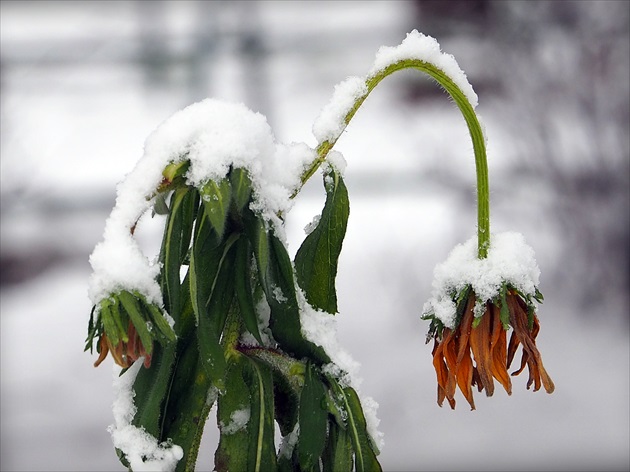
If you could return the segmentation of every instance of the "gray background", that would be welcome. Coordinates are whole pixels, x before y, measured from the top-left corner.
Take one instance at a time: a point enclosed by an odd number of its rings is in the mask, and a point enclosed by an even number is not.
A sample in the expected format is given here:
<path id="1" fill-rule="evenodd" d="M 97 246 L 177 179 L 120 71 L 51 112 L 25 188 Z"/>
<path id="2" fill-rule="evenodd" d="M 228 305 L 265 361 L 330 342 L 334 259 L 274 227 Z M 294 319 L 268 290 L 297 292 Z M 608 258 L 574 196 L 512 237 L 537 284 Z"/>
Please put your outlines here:
<path id="1" fill-rule="evenodd" d="M 545 300 L 539 313 L 543 328 L 537 342 L 557 389 L 553 395 L 525 391 L 526 378 L 517 377 L 511 398 L 500 390 L 490 399 L 476 395 L 477 411 L 471 413 L 460 395 L 456 412 L 436 406 L 435 378 L 420 312 L 430 293 L 433 267 L 475 232 L 474 162 L 464 121 L 442 91 L 417 72 L 402 72 L 384 81 L 363 106 L 335 148 L 345 155 L 352 213 L 339 271 L 339 340 L 361 364 L 362 392 L 377 399 L 386 445 L 380 457 L 385 470 L 627 470 L 629 465 L 628 223 L 629 183 L 629 2 L 606 1 L 465 1 L 247 2 L 1 2 L 1 249 L 0 253 L 1 391 L 1 470 L 120 470 L 106 427 L 112 422 L 111 359 L 95 370 L 92 357 L 82 352 L 90 304 L 87 298 L 88 254 L 101 238 L 106 218 L 114 203 L 115 186 L 141 157 L 144 138 L 169 115 L 191 103 L 209 96 L 242 102 L 266 115 L 278 141 L 315 143 L 310 126 L 340 80 L 368 72 L 379 45 L 397 45 L 412 28 L 436 37 L 446 52 L 454 54 L 479 96 L 488 136 L 493 231 L 521 231 L 537 254 Z M 298 198 L 287 224 L 292 253 L 303 239 L 303 228 L 324 204 L 317 176 Z M 144 248 L 152 255 L 160 243 L 162 220 L 146 218 L 138 230 Z M 198 468 L 211 471 L 216 431 L 209 419 Z"/>

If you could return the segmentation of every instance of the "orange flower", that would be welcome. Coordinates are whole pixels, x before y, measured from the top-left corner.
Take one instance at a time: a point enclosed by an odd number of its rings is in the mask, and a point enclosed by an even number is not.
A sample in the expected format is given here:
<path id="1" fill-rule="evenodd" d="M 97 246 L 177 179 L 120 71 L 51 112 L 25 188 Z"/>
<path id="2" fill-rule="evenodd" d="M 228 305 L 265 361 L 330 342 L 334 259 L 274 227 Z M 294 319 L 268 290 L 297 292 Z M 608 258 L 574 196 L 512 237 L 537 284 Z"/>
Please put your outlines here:
<path id="1" fill-rule="evenodd" d="M 486 303 L 484 311 L 480 319 L 474 316 L 475 294 L 470 290 L 459 324 L 454 329 L 444 328 L 439 336 L 436 332 L 432 354 L 438 385 L 438 403 L 441 407 L 445 397 L 453 410 L 456 404 L 454 397 L 457 385 L 474 411 L 475 407 L 472 388 L 476 386 L 479 392 L 485 389 L 487 397 L 494 394 L 494 380 L 496 379 L 510 396 L 512 389 L 511 380 L 507 371 L 513 359 L 519 344 L 523 346 L 523 351 L 520 368 L 511 375 L 519 375 L 527 365 L 529 370 L 528 389 L 534 383 L 534 391 L 540 390 L 541 384 L 549 394 L 554 391 L 554 384 L 544 368 L 541 356 L 534 342 L 540 328 L 537 317 L 519 294 L 509 289 L 502 301 L 491 301 Z M 506 327 L 502 319 L 501 303 L 505 303 L 509 314 L 509 324 L 513 329 L 508 347 Z"/>
<path id="2" fill-rule="evenodd" d="M 99 358 L 94 362 L 94 367 L 98 367 L 107 356 L 110 351 L 113 358 L 116 363 L 123 368 L 129 368 L 139 357 L 144 357 L 144 367 L 149 368 L 151 364 L 151 355 L 147 353 L 133 324 L 129 322 L 128 330 L 127 334 L 128 338 L 128 342 L 121 340 L 117 345 L 113 346 L 105 333 L 103 332 L 98 345 Z"/>

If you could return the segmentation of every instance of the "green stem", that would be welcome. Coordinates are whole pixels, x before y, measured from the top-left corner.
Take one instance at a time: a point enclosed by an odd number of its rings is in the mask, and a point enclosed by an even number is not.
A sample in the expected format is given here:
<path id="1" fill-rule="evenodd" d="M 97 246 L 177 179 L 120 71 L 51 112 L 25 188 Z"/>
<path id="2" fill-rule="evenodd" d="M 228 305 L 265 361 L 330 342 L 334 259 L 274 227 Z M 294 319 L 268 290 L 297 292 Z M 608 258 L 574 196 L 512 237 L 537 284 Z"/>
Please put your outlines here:
<path id="1" fill-rule="evenodd" d="M 392 64 L 375 75 L 366 78 L 367 93 L 357 99 L 352 107 L 345 117 L 343 122 L 347 125 L 371 92 L 384 78 L 399 70 L 414 68 L 426 73 L 436 80 L 451 96 L 461 111 L 467 124 L 473 145 L 475 159 L 477 182 L 478 255 L 480 259 L 487 257 L 487 252 L 490 242 L 489 191 L 487 161 L 484 135 L 474 109 L 460 88 L 441 70 L 430 63 L 416 59 L 405 59 Z M 327 140 L 319 144 L 317 148 L 317 157 L 301 176 L 301 185 L 295 192 L 294 197 L 306 182 L 317 170 L 326 159 L 327 155 L 337 141 L 338 137 L 332 140 Z"/>

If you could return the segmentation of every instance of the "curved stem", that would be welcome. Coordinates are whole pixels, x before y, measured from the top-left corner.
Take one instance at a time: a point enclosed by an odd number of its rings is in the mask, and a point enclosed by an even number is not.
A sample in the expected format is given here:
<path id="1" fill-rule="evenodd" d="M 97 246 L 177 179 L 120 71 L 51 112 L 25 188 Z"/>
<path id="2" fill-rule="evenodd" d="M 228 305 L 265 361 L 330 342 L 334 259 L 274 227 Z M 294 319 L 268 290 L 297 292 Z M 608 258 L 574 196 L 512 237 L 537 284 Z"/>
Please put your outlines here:
<path id="1" fill-rule="evenodd" d="M 461 111 L 467 124 L 473 145 L 475 159 L 477 183 L 477 206 L 478 257 L 481 259 L 486 257 L 490 241 L 489 198 L 489 192 L 488 175 L 485 140 L 481 126 L 473 108 L 465 95 L 449 76 L 432 64 L 418 59 L 406 59 L 394 63 L 385 68 L 378 73 L 366 79 L 367 93 L 359 98 L 355 102 L 344 118 L 344 124 L 347 125 L 373 89 L 386 77 L 399 70 L 410 68 L 414 68 L 426 73 L 436 80 L 451 96 Z M 306 171 L 301 175 L 301 185 L 295 193 L 294 197 L 306 182 L 317 170 L 324 161 L 338 139 L 338 138 L 320 143 L 317 148 L 317 157 Z"/>

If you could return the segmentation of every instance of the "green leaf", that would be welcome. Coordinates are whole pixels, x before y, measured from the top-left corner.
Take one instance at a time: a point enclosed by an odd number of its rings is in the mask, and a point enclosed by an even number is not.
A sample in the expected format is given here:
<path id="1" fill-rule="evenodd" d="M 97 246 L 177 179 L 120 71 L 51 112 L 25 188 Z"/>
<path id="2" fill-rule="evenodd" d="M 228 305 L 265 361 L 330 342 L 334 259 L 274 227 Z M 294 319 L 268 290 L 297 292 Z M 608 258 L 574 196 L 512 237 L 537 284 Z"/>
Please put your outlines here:
<path id="1" fill-rule="evenodd" d="M 342 428 L 336 421 L 329 422 L 329 431 L 328 438 L 322 458 L 323 472 L 352 472 L 353 468 L 353 453 L 351 440 L 346 429 Z"/>
<path id="2" fill-rule="evenodd" d="M 230 181 L 232 188 L 232 195 L 237 211 L 240 213 L 249 201 L 252 189 L 251 186 L 252 184 L 246 169 L 240 168 L 233 168 L 230 173 Z"/>
<path id="3" fill-rule="evenodd" d="M 184 457 L 178 462 L 176 471 L 190 471 L 194 469 L 204 427 L 215 397 L 212 393 L 213 383 L 200 362 L 197 338 L 193 332 L 177 342 L 177 362 L 169 385 L 170 389 L 165 406 L 165 412 L 162 424 L 162 431 L 159 437 L 160 441 L 172 440 L 172 443 L 181 446 L 184 452 Z"/>
<path id="4" fill-rule="evenodd" d="M 147 354 L 151 355 L 153 348 L 153 337 L 150 332 L 147 321 L 144 317 L 138 301 L 132 294 L 126 291 L 121 291 L 117 296 L 122 304 L 122 306 L 130 318 L 138 334 Z"/>
<path id="5" fill-rule="evenodd" d="M 245 368 L 245 380 L 249 387 L 251 399 L 250 420 L 248 424 L 248 471 L 256 472 L 275 471 L 277 467 L 276 453 L 274 439 L 275 432 L 274 421 L 274 403 L 272 377 L 270 369 L 262 363 L 250 359 Z"/>
<path id="6" fill-rule="evenodd" d="M 249 388 L 243 377 L 243 363 L 248 361 L 241 356 L 237 356 L 228 366 L 226 374 L 225 391 L 218 399 L 218 405 L 217 420 L 220 432 L 220 438 L 218 447 L 215 453 L 215 468 L 216 472 L 244 471 L 248 470 L 249 447 L 248 446 L 249 436 L 247 423 L 238 429 L 238 421 L 243 414 L 249 414 L 251 422 L 251 401 Z"/>
<path id="7" fill-rule="evenodd" d="M 136 410 L 133 421 L 134 426 L 142 427 L 150 434 L 157 438 L 161 438 L 161 426 L 163 418 L 163 410 L 166 405 L 171 384 L 172 373 L 175 362 L 176 344 L 172 343 L 166 347 L 157 345 L 153 352 L 150 367 L 140 369 L 133 385 L 134 393 L 134 403 Z"/>
<path id="8" fill-rule="evenodd" d="M 260 345 L 262 345 L 262 339 L 259 330 L 258 322 L 250 280 L 251 278 L 251 269 L 250 264 L 252 252 L 247 238 L 241 238 L 237 243 L 235 265 L 235 290 L 243 323 L 248 332 L 253 335 Z"/>
<path id="9" fill-rule="evenodd" d="M 382 469 L 376 457 L 377 452 L 367 431 L 367 426 L 359 398 L 355 391 L 350 387 L 342 388 L 334 378 L 327 377 L 337 401 L 347 415 L 346 424 L 346 431 L 350 437 L 353 448 L 355 460 L 356 472 L 377 472 L 382 470 Z"/>
<path id="10" fill-rule="evenodd" d="M 309 303 L 316 308 L 333 314 L 338 312 L 335 282 L 339 257 L 345 235 L 349 213 L 349 203 L 347 189 L 341 176 L 330 166 L 328 171 L 324 176 L 327 195 L 323 211 L 316 227 L 304 240 L 295 257 L 295 263 L 298 283 L 303 290 Z"/>
<path id="11" fill-rule="evenodd" d="M 328 414 L 326 409 L 324 409 L 325 399 L 325 388 L 315 368 L 308 363 L 305 375 L 305 382 L 300 396 L 299 417 L 300 430 L 297 446 L 297 450 L 300 467 L 304 470 L 318 470 L 319 459 L 323 452 L 326 440 Z"/>
<path id="12" fill-rule="evenodd" d="M 293 267 L 285 246 L 271 230 L 267 230 L 263 221 L 255 216 L 251 211 L 246 211 L 244 220 L 248 237 L 253 247 L 257 262 L 259 279 L 269 305 L 271 309 L 270 328 L 274 338 L 283 349 L 299 358 L 308 357 L 322 364 L 331 362 L 329 358 L 322 348 L 306 340 L 302 334 L 295 282 L 293 276 Z"/>
<path id="13" fill-rule="evenodd" d="M 213 226 L 218 236 L 222 237 L 224 232 L 232 195 L 230 182 L 226 177 L 219 182 L 210 181 L 203 186 L 200 191 L 201 196 L 205 210 L 205 212 Z"/>
<path id="14" fill-rule="evenodd" d="M 197 191 L 188 187 L 180 187 L 172 194 L 170 212 L 166 222 L 160 258 L 162 265 L 161 284 L 166 308 L 174 319 L 178 318 L 182 303 L 181 292 L 180 269 L 189 247 L 193 223 L 197 206 Z"/>

